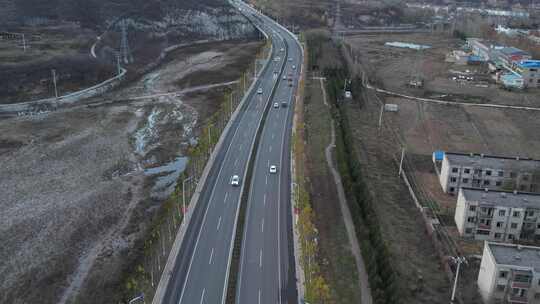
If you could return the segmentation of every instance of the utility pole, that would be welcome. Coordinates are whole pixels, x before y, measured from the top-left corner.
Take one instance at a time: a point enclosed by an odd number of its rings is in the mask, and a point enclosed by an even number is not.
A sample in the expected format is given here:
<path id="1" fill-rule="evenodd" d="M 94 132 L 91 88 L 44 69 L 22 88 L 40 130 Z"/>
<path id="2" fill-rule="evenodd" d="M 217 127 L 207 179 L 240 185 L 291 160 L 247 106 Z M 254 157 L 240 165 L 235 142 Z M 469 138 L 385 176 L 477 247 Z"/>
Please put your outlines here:
<path id="1" fill-rule="evenodd" d="M 54 69 L 51 70 L 52 74 L 54 89 L 55 94 L 55 98 L 58 98 L 58 94 L 56 78 L 56 70 Z"/>
<path id="2" fill-rule="evenodd" d="M 403 170 L 402 167 L 403 169 L 403 163 L 405 152 L 405 148 L 402 148 L 401 155 L 400 163 L 399 167 L 399 171 L 398 176 L 400 176 Z"/>
<path id="3" fill-rule="evenodd" d="M 127 64 L 133 62 L 133 57 L 132 57 L 129 45 L 128 38 L 127 26 L 127 22 L 124 18 L 120 23 L 121 35 L 121 39 L 120 52 L 123 58 L 124 63 Z"/>
<path id="4" fill-rule="evenodd" d="M 380 131 L 382 124 L 382 120 L 384 109 L 384 104 L 381 104 L 381 108 L 379 117 L 378 128 Z"/>
<path id="5" fill-rule="evenodd" d="M 452 259 L 457 265 L 456 273 L 453 286 L 451 298 L 451 304 L 455 303 L 455 295 L 457 287 L 458 277 L 459 277 L 460 265 L 463 263 L 467 263 L 465 257 L 452 257 Z"/>
<path id="6" fill-rule="evenodd" d="M 26 43 L 25 36 L 26 35 L 22 34 L 23 49 L 23 50 L 25 53 L 27 48 L 26 46 Z"/>

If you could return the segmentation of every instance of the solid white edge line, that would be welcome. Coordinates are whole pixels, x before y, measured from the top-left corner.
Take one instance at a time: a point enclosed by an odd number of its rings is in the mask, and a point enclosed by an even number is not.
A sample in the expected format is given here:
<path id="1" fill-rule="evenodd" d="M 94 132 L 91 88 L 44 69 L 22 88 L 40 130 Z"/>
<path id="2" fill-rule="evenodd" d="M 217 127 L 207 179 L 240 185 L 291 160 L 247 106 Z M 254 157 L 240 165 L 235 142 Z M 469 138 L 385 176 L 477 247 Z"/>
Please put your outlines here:
<path id="1" fill-rule="evenodd" d="M 240 262 L 240 270 L 236 294 L 237 296 L 240 292 L 242 284 L 242 278 L 244 261 L 242 259 Z M 241 257 L 244 256 L 245 250 L 245 242 L 242 242 Z M 227 285 L 228 279 L 228 274 L 230 270 L 230 267 L 227 267 L 227 272 L 225 285 Z M 250 187 L 250 192 L 247 198 L 252 197 L 252 192 L 254 187 Z M 246 214 L 249 214 L 251 204 L 248 203 Z M 226 288 L 224 290 L 222 300 L 222 304 L 224 304 Z M 236 222 L 238 219 L 238 212 L 235 220 L 234 231 L 236 231 Z M 232 251 L 232 246 L 229 255 L 229 266 L 230 264 L 231 257 Z M 258 122 L 260 127 L 262 127 L 261 122 L 262 124 L 262 115 Z M 246 226 L 249 226 L 249 215 L 246 220 Z M 259 158 L 259 153 L 257 153 L 256 158 L 257 163 Z M 270 101 L 270 95 L 266 103 L 267 105 Z M 247 232 L 247 228 L 244 232 L 244 239 Z M 250 152 L 250 158 L 253 151 L 253 148 Z M 285 43 L 285 41 L 282 37 L 282 43 Z M 257 123 L 257 121 L 254 121 L 255 126 Z M 254 146 L 254 140 L 251 145 Z M 285 65 L 285 61 L 281 64 Z M 236 298 L 235 302 L 238 300 Z M 251 183 L 254 180 L 252 179 Z M 254 170 L 256 170 L 256 166 Z M 275 84 L 272 85 L 275 86 Z"/>

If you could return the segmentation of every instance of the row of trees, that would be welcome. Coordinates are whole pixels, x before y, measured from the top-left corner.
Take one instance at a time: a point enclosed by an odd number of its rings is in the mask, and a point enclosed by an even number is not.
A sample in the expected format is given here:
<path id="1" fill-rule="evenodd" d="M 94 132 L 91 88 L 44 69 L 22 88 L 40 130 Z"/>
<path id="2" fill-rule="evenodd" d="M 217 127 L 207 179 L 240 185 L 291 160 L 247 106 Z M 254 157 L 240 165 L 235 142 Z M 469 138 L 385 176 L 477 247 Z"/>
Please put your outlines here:
<path id="1" fill-rule="evenodd" d="M 349 207 L 356 227 L 356 231 L 369 277 L 370 286 L 375 303 L 398 303 L 399 299 L 397 275 L 392 265 L 392 258 L 382 234 L 377 214 L 374 207 L 374 199 L 368 189 L 361 173 L 361 165 L 355 151 L 353 138 L 344 106 L 336 101 L 333 116 L 338 125 L 336 146 L 338 166 L 348 198 Z M 323 72 L 327 79 L 327 89 L 331 100 L 337 101 L 343 87 L 344 81 L 348 76 L 347 71 L 341 69 L 327 70 Z"/>

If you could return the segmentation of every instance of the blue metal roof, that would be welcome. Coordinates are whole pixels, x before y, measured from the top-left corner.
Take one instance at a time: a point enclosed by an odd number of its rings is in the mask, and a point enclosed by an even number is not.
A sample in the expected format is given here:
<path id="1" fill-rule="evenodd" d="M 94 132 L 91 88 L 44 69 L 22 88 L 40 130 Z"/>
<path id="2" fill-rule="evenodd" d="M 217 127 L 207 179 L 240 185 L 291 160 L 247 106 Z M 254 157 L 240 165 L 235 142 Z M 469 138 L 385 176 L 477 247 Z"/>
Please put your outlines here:
<path id="1" fill-rule="evenodd" d="M 435 160 L 440 161 L 442 161 L 444 157 L 445 153 L 444 151 L 438 150 L 433 152 L 433 157 L 434 155 Z"/>
<path id="2" fill-rule="evenodd" d="M 474 55 L 470 55 L 468 59 L 470 61 L 484 61 L 484 59 L 479 56 Z"/>
<path id="3" fill-rule="evenodd" d="M 540 68 L 540 60 L 523 60 L 525 61 L 520 61 L 518 64 L 518 66 L 525 68 Z"/>

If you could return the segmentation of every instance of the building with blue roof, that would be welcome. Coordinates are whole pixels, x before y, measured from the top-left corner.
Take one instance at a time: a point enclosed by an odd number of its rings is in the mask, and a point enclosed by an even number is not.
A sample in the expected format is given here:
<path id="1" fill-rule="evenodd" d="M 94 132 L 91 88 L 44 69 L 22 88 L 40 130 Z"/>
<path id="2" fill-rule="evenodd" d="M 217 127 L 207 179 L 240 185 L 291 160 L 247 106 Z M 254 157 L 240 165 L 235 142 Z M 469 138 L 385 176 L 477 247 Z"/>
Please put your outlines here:
<path id="1" fill-rule="evenodd" d="M 523 82 L 525 87 L 530 87 L 535 88 L 540 87 L 540 60 L 523 60 L 515 63 L 516 71 L 523 77 Z"/>

